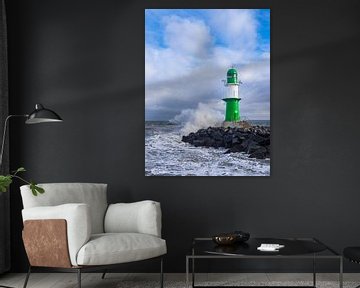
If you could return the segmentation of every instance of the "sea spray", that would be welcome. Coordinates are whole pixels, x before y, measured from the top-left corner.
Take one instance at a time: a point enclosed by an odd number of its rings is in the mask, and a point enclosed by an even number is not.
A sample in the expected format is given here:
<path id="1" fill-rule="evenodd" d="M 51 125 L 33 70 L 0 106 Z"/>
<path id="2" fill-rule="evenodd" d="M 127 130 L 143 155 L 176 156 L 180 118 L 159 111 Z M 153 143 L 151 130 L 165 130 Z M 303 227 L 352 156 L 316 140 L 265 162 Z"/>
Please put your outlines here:
<path id="1" fill-rule="evenodd" d="M 221 126 L 224 116 L 222 112 L 223 108 L 223 104 L 217 100 L 216 102 L 204 103 L 199 103 L 196 109 L 186 109 L 182 110 L 180 114 L 176 115 L 173 120 L 173 121 L 177 123 L 182 123 L 183 127 L 180 131 L 183 135 L 191 133 L 196 131 L 202 128 Z"/>

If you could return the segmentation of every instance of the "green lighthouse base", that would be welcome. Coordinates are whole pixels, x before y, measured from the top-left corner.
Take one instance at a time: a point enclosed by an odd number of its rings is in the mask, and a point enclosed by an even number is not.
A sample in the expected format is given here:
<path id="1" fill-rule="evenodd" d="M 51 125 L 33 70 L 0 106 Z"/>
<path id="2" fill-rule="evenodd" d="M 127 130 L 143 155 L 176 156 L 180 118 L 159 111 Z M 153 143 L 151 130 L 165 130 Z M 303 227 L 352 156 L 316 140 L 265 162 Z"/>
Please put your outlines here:
<path id="1" fill-rule="evenodd" d="M 240 121 L 240 115 L 239 106 L 240 98 L 223 98 L 225 99 L 221 99 L 226 102 L 226 108 L 225 121 L 230 122 L 235 122 Z"/>

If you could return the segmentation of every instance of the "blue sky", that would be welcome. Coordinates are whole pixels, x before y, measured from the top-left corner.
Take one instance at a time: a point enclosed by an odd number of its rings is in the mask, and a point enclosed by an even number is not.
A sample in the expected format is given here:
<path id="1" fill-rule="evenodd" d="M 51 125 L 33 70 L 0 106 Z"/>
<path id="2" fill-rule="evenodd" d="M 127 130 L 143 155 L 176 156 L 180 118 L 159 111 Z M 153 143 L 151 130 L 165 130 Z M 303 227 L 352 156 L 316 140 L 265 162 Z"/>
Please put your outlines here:
<path id="1" fill-rule="evenodd" d="M 208 113 L 214 117 L 213 121 L 223 118 L 225 104 L 221 100 L 225 91 L 221 81 L 225 79 L 227 69 L 234 65 L 238 70 L 240 78 L 244 84 L 240 86 L 240 112 L 243 117 L 250 119 L 270 119 L 270 9 L 145 9 L 145 120 L 171 120 L 188 121 L 192 118 L 196 117 L 196 113 Z"/>

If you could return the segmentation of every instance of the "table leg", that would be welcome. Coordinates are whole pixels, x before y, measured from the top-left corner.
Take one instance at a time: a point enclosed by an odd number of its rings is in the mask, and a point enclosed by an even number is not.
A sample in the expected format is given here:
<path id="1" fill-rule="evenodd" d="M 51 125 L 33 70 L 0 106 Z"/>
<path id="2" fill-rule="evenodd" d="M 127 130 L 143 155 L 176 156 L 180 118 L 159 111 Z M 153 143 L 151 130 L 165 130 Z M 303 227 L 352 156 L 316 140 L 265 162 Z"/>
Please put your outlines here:
<path id="1" fill-rule="evenodd" d="M 195 258 L 192 258 L 192 287 L 194 288 L 195 286 Z"/>
<path id="2" fill-rule="evenodd" d="M 313 286 L 316 287 L 316 257 L 314 253 L 313 260 Z"/>
<path id="3" fill-rule="evenodd" d="M 192 257 L 193 255 L 192 260 L 192 287 L 194 288 L 195 284 L 195 259 L 194 255 L 195 255 L 194 245 L 192 251 Z"/>
<path id="4" fill-rule="evenodd" d="M 339 273 L 340 271 L 339 276 L 339 287 L 342 288 L 343 288 L 343 257 L 340 257 L 340 269 Z"/>
<path id="5" fill-rule="evenodd" d="M 187 255 L 186 257 L 186 288 L 190 287 L 189 286 L 189 259 Z"/>

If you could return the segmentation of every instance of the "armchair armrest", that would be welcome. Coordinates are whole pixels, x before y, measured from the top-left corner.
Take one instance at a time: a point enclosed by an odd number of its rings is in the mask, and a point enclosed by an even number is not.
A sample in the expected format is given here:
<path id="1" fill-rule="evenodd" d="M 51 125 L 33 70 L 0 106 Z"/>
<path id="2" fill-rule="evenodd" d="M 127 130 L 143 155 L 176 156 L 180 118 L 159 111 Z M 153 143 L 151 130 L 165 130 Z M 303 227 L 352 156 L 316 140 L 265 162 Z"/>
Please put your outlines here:
<path id="1" fill-rule="evenodd" d="M 67 204 L 55 206 L 47 206 L 28 208 L 22 210 L 23 221 L 32 220 L 59 219 L 64 219 L 66 222 L 66 228 L 69 254 L 72 266 L 77 266 L 76 257 L 79 250 L 89 239 L 91 234 L 91 225 L 89 209 L 88 205 L 82 203 L 78 204 L 73 203 L 71 204 Z M 34 241 L 38 241 L 42 238 L 38 234 Z M 48 245 L 50 243 L 44 243 Z"/>
<path id="2" fill-rule="evenodd" d="M 132 233 L 140 233 L 153 235 L 161 238 L 161 210 L 160 203 L 154 201 L 146 200 L 141 202 L 110 204 L 105 216 L 104 228 L 106 233 L 119 233 L 123 232 Z"/>

